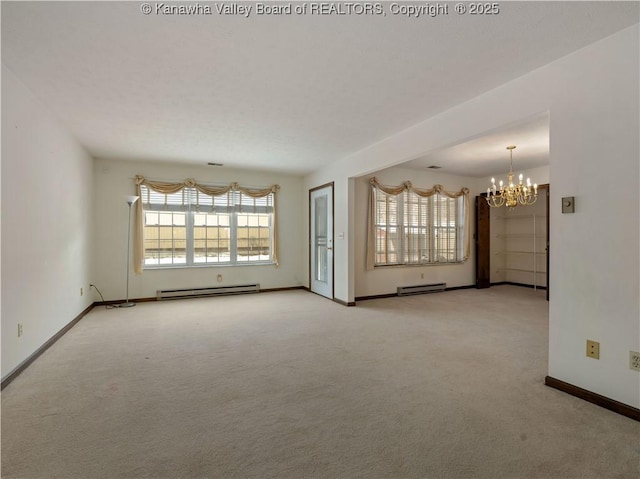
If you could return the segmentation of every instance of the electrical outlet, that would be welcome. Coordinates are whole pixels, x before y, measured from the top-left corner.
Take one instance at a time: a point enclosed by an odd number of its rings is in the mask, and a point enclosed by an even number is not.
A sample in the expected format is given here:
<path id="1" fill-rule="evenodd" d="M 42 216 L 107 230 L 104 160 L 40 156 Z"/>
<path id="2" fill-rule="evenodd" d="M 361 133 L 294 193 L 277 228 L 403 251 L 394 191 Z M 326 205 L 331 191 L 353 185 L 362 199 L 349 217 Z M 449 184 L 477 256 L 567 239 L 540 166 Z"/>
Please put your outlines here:
<path id="1" fill-rule="evenodd" d="M 222 274 L 218 274 L 217 276 L 217 280 L 218 282 L 222 282 L 223 277 Z"/>
<path id="2" fill-rule="evenodd" d="M 17 326 L 17 333 L 18 337 L 21 337 L 23 334 L 23 327 L 21 323 L 18 323 Z"/>
<path id="3" fill-rule="evenodd" d="M 632 351 L 630 351 L 629 358 L 629 368 L 633 370 L 640 371 L 640 352 Z"/>
<path id="4" fill-rule="evenodd" d="M 424 279 L 424 273 L 421 273 L 421 279 Z"/>
<path id="5" fill-rule="evenodd" d="M 591 340 L 587 340 L 586 352 L 586 356 L 595 359 L 599 359 L 599 342 Z"/>

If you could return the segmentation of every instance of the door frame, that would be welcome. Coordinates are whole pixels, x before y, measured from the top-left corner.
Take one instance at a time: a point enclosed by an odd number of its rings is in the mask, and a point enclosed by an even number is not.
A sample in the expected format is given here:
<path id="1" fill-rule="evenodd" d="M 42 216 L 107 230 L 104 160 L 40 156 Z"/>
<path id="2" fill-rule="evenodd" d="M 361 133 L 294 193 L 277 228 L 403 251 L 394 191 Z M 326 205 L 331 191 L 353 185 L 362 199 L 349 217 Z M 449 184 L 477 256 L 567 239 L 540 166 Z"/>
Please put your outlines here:
<path id="1" fill-rule="evenodd" d="M 475 288 L 480 289 L 488 288 L 491 286 L 490 277 L 491 266 L 490 265 L 490 207 L 486 200 L 486 193 L 476 196 L 475 205 L 475 231 L 474 235 L 475 243 Z M 481 212 L 486 213 L 486 218 L 482 222 L 480 216 Z"/>
<path id="2" fill-rule="evenodd" d="M 331 203 L 330 207 L 331 215 L 332 232 L 331 243 L 333 248 L 334 254 L 331 255 L 331 276 L 332 280 L 331 289 L 331 298 L 327 298 L 335 301 L 335 192 L 334 181 L 309 189 L 308 194 L 308 232 L 309 236 L 308 249 L 308 277 L 309 291 L 314 292 L 311 290 L 312 282 L 312 259 L 313 255 L 312 251 L 313 243 L 311 222 L 313 221 L 312 214 L 312 192 L 329 187 L 331 188 Z"/>
<path id="3" fill-rule="evenodd" d="M 549 283 L 550 275 L 550 211 L 550 184 L 546 184 L 541 186 L 546 188 L 546 300 L 549 301 L 550 281 Z"/>

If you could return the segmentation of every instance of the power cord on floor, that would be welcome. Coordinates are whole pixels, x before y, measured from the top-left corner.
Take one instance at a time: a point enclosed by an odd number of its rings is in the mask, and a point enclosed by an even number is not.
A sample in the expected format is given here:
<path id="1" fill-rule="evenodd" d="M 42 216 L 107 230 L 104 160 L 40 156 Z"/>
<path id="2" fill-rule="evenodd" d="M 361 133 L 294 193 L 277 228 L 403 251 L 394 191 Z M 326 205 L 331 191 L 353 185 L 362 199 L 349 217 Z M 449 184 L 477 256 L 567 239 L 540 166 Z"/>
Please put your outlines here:
<path id="1" fill-rule="evenodd" d="M 97 291 L 101 298 L 103 305 L 104 303 L 105 309 L 112 309 L 116 307 L 117 306 L 106 304 L 103 296 L 100 291 L 95 285 L 91 284 L 90 283 L 90 287 L 92 287 Z"/>

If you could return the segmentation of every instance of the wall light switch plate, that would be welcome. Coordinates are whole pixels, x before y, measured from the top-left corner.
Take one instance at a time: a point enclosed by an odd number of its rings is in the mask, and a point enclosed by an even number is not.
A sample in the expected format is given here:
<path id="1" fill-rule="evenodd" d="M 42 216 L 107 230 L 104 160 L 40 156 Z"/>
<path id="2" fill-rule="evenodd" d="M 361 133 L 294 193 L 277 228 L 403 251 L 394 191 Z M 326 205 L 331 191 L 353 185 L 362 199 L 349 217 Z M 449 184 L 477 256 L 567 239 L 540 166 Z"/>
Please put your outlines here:
<path id="1" fill-rule="evenodd" d="M 563 197 L 562 200 L 562 212 L 563 214 L 568 213 L 574 213 L 575 211 L 575 197 Z"/>

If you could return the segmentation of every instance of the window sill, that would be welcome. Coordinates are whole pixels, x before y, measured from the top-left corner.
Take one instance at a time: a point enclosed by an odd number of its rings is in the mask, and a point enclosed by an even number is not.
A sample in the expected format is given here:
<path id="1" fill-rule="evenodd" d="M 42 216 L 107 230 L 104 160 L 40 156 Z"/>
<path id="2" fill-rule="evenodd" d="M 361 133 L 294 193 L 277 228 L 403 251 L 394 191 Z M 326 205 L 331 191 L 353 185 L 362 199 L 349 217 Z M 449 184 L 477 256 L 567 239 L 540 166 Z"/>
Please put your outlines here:
<path id="1" fill-rule="evenodd" d="M 162 265 L 147 265 L 143 266 L 143 271 L 151 271 L 183 269 L 217 268 L 231 268 L 236 267 L 259 266 L 267 266 L 271 265 L 275 266 L 275 262 L 271 261 L 266 262 L 238 263 L 234 264 L 222 263 L 195 264 L 191 265 L 182 264 Z"/>
<path id="2" fill-rule="evenodd" d="M 379 268 L 383 269 L 388 268 L 417 267 L 422 267 L 445 266 L 451 266 L 465 264 L 466 260 L 462 261 L 454 262 L 426 263 L 421 263 L 417 264 L 413 263 L 409 264 L 384 264 L 374 265 L 374 270 Z"/>

